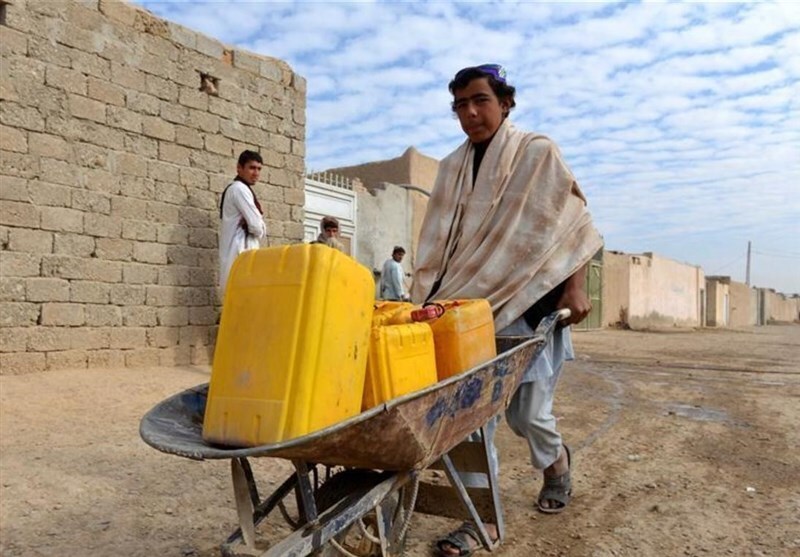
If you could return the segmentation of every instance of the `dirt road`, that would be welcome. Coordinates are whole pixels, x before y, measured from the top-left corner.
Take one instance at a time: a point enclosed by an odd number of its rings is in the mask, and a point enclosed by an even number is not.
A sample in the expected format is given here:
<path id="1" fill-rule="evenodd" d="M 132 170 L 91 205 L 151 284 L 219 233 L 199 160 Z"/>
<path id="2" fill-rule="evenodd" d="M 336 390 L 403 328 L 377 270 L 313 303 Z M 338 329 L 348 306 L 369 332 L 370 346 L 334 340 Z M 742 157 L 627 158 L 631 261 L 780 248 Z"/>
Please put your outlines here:
<path id="1" fill-rule="evenodd" d="M 715 555 L 757 556 L 800 555 L 800 325 L 728 331 L 640 332 L 605 330 L 574 335 L 580 357 L 565 370 L 555 408 L 565 440 L 573 446 L 575 497 L 567 512 L 554 516 L 540 515 L 532 506 L 542 477 L 530 469 L 526 447 L 504 426 L 500 430 L 501 480 L 508 536 L 498 554 L 513 556 L 632 556 Z M 101 556 L 217 556 L 219 544 L 233 528 L 236 521 L 226 462 L 196 463 L 149 449 L 138 437 L 138 420 L 152 405 L 173 393 L 208 380 L 208 369 L 172 369 L 76 371 L 0 377 L 0 553 L 3 557 L 64 555 Z M 414 515 L 407 555 L 429 555 L 431 539 L 455 524 L 451 520 Z M 255 465 L 257 477 L 274 482 L 290 471 L 285 461 L 263 459 Z"/>

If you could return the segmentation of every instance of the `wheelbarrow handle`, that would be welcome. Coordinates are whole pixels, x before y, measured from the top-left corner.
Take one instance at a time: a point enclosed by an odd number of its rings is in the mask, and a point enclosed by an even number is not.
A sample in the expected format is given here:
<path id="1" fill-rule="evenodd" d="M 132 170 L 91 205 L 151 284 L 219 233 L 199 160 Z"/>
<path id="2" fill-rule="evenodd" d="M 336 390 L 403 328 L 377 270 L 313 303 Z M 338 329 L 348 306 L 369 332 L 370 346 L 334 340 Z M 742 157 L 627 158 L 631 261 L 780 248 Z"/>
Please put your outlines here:
<path id="1" fill-rule="evenodd" d="M 567 308 L 563 308 L 553 312 L 542 319 L 536 328 L 535 335 L 544 337 L 549 341 L 559 322 L 569 319 L 571 315 L 571 310 Z"/>

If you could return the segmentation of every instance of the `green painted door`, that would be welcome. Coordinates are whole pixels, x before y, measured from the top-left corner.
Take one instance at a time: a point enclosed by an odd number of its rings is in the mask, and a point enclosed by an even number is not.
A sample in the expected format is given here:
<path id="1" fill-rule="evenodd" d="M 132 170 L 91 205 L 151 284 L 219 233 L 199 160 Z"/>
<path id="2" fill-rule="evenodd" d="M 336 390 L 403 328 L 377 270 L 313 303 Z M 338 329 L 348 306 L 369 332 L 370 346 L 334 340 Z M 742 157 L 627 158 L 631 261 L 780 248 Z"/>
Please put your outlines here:
<path id="1" fill-rule="evenodd" d="M 602 328 L 602 260 L 593 259 L 586 265 L 586 291 L 592 305 L 592 310 L 587 318 L 575 327 L 583 330 Z"/>

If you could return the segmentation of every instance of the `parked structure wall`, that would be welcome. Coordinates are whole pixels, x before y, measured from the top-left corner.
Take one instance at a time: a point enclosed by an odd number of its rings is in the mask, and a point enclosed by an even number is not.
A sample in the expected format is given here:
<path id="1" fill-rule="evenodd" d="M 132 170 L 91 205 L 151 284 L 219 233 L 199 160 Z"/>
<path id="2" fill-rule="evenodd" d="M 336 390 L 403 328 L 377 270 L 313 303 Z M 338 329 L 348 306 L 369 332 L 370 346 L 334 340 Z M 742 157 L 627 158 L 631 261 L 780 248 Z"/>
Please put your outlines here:
<path id="1" fill-rule="evenodd" d="M 302 240 L 305 84 L 284 62 L 238 50 L 125 3 L 105 0 L 52 2 L 15 0 L 3 3 L 5 17 L 0 30 L 0 294 L 0 372 L 4 374 L 71 367 L 141 366 L 204 363 L 211 357 L 217 316 L 217 237 L 219 193 L 235 174 L 235 156 L 245 148 L 261 151 L 265 164 L 256 192 L 264 207 L 268 232 L 267 245 Z"/>
<path id="2" fill-rule="evenodd" d="M 698 267 L 678 262 L 649 253 L 639 254 L 626 254 L 618 252 L 605 252 L 604 257 L 603 301 L 605 310 L 604 324 L 641 328 L 672 326 L 701 326 L 703 322 L 702 313 L 702 299 L 705 289 L 704 272 Z"/>

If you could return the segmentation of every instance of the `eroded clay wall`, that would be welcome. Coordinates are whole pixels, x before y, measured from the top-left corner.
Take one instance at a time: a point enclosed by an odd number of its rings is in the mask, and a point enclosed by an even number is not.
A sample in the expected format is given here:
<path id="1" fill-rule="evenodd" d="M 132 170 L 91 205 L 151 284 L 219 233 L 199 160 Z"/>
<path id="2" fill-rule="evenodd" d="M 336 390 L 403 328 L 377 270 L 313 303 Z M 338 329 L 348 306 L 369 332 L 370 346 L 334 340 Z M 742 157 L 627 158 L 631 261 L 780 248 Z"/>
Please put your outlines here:
<path id="1" fill-rule="evenodd" d="M 701 325 L 700 310 L 701 306 L 700 293 L 705 287 L 705 277 L 703 271 L 698 267 L 663 258 L 650 253 L 630 255 L 630 290 L 629 323 L 632 328 L 642 328 L 672 326 L 691 327 Z"/>
<path id="2" fill-rule="evenodd" d="M 630 256 L 627 254 L 605 250 L 603 256 L 602 309 L 603 313 L 602 326 L 610 326 L 625 327 L 629 326 L 630 298 Z"/>

